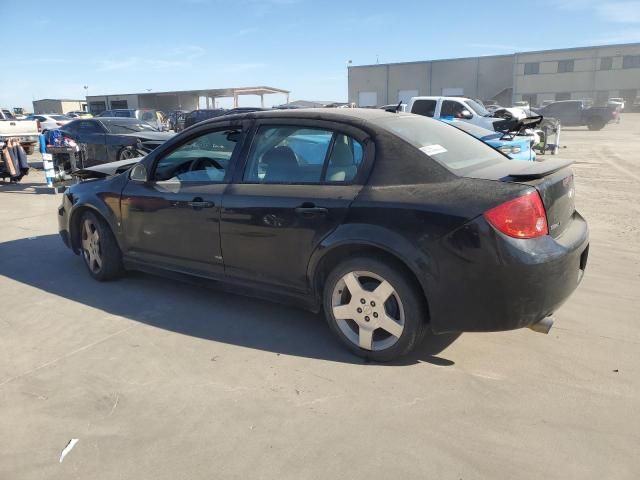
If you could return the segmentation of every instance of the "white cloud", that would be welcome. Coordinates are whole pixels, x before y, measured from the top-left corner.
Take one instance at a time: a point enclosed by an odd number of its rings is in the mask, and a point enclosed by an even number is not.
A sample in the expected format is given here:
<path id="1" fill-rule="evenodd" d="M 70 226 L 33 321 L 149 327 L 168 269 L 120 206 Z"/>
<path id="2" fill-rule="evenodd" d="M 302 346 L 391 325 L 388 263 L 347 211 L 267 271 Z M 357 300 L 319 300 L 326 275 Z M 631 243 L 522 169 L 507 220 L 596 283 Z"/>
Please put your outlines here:
<path id="1" fill-rule="evenodd" d="M 618 23 L 640 23 L 640 1 L 619 1 L 615 2 L 608 2 L 597 5 L 596 8 L 597 13 L 603 18 L 608 21 Z"/>

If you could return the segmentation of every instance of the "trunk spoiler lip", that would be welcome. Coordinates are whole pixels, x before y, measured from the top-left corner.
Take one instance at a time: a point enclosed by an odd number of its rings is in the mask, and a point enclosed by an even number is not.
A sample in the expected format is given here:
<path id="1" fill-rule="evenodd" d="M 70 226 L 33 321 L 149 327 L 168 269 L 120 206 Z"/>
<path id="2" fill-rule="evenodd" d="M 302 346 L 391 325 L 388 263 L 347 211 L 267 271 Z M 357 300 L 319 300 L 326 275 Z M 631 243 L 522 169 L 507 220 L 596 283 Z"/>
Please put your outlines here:
<path id="1" fill-rule="evenodd" d="M 570 166 L 574 163 L 574 160 L 566 159 L 553 159 L 540 162 L 530 162 L 526 161 L 521 164 L 518 161 L 517 168 L 511 168 L 506 178 L 512 178 L 517 180 L 524 179 L 535 179 L 542 178 Z"/>

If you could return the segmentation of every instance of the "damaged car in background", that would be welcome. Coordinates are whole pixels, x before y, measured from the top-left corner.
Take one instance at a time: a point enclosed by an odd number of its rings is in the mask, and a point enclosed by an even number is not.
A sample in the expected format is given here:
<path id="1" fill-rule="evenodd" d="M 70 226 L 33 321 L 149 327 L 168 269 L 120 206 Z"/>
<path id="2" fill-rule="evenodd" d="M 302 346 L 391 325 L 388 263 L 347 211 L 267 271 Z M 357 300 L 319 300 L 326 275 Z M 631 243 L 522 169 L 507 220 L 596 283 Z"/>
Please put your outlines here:
<path id="1" fill-rule="evenodd" d="M 78 119 L 70 122 L 56 132 L 50 132 L 47 139 L 47 153 L 51 153 L 55 174 L 55 180 L 59 183 L 69 179 L 74 172 L 88 167 L 141 157 L 151 152 L 175 134 L 168 132 L 161 132 L 148 124 L 134 118 L 94 118 L 92 119 Z"/>

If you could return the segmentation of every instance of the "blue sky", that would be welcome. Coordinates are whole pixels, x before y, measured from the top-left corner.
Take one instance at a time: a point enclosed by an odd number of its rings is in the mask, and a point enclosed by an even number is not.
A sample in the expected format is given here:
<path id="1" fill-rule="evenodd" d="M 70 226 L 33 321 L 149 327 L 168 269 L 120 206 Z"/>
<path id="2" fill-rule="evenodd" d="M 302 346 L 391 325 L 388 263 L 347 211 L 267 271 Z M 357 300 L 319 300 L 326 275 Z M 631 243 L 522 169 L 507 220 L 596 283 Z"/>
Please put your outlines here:
<path id="1" fill-rule="evenodd" d="M 83 98 L 85 84 L 92 94 L 266 85 L 292 90 L 291 99 L 347 100 L 346 62 L 351 59 L 354 65 L 418 60 L 496 54 L 520 51 L 616 43 L 640 42 L 640 1 L 546 0 L 527 2 L 331 0 L 101 0 L 67 1 L 0 0 L 0 16 L 3 20 L 4 67 L 0 76 L 0 106 L 5 107 L 23 106 L 30 110 L 32 98 Z M 244 99 L 244 105 L 256 105 L 257 98 Z M 500 19 L 513 19 L 510 25 L 501 25 Z M 271 102 L 280 103 L 285 99 L 274 96 Z"/>

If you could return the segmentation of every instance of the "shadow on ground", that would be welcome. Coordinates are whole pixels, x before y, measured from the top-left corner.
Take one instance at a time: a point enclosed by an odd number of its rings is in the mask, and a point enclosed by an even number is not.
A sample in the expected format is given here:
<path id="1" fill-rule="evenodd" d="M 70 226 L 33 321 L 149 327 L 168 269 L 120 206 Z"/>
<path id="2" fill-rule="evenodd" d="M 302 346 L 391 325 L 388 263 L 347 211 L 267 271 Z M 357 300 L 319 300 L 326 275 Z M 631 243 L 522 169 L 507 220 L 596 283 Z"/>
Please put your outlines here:
<path id="1" fill-rule="evenodd" d="M 363 363 L 363 360 L 347 352 L 332 335 L 321 316 L 306 311 L 215 290 L 173 280 L 140 273 L 130 273 L 120 281 L 101 283 L 90 278 L 81 259 L 66 249 L 57 235 L 47 235 L 0 243 L 0 275 L 58 296 L 125 318 L 182 334 L 214 341 L 283 354 L 348 363 Z M 410 355 L 388 365 L 398 366 L 426 362 L 440 366 L 454 365 L 452 361 L 437 356 L 456 339 L 459 335 L 440 335 L 428 337 L 424 344 Z M 92 322 L 91 317 L 80 321 Z"/>

